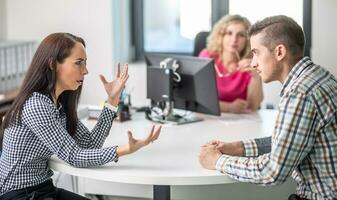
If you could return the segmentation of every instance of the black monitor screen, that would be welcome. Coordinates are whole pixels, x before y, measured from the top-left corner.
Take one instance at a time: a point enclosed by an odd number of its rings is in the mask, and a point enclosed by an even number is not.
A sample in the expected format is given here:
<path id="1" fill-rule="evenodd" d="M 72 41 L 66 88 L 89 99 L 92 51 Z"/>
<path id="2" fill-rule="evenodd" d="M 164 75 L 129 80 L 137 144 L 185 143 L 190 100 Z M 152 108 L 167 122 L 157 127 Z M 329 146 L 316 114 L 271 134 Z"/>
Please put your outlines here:
<path id="1" fill-rule="evenodd" d="M 200 58 L 189 56 L 183 56 L 163 54 L 147 54 L 145 58 L 148 69 L 150 68 L 156 67 L 160 68 L 160 62 L 167 58 L 171 58 L 177 61 L 179 68 L 175 71 L 181 76 L 181 82 L 174 82 L 173 87 L 173 96 L 174 108 L 188 110 L 208 114 L 216 115 L 220 115 L 220 111 L 219 107 L 217 89 L 214 66 L 214 62 L 210 59 Z M 147 85 L 148 94 L 153 90 L 157 90 L 159 84 Z M 167 83 L 167 80 L 160 83 L 163 84 Z M 150 98 L 152 97 L 148 95 L 148 98 L 152 99 Z"/>

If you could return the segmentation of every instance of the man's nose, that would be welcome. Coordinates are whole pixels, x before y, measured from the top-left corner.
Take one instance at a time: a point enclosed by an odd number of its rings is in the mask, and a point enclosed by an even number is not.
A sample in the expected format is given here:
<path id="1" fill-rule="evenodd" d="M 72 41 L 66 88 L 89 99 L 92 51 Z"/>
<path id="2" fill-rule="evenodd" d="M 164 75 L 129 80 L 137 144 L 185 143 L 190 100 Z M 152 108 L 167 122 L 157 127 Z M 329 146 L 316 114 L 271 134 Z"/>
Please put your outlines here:
<path id="1" fill-rule="evenodd" d="M 258 66 L 255 58 L 253 56 L 253 58 L 250 65 L 252 66 L 250 67 L 257 68 L 257 66 Z"/>

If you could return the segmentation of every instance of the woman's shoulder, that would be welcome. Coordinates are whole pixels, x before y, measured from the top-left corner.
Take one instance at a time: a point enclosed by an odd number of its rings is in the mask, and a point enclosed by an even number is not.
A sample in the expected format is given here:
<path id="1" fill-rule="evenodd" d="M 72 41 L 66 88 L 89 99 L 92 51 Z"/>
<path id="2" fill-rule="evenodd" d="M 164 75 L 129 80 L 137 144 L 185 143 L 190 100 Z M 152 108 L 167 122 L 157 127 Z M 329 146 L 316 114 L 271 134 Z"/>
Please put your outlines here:
<path id="1" fill-rule="evenodd" d="M 34 103 L 39 102 L 45 104 L 45 103 L 47 104 L 51 104 L 53 103 L 49 96 L 47 94 L 43 94 L 39 92 L 34 92 L 27 98 L 26 103 Z"/>
<path id="2" fill-rule="evenodd" d="M 50 96 L 41 93 L 35 92 L 34 91 L 28 98 L 25 102 L 22 109 L 22 121 L 26 124 L 40 125 L 45 124 L 49 124 L 56 120 L 58 115 L 58 112 L 52 101 L 49 97 Z"/>
<path id="3" fill-rule="evenodd" d="M 52 108 L 53 103 L 51 99 L 50 99 L 48 95 L 37 92 L 34 92 L 28 97 L 23 106 L 23 111 L 28 110 L 28 111 L 37 110 L 44 110 L 48 109 L 48 110 Z"/>
<path id="4" fill-rule="evenodd" d="M 204 49 L 200 52 L 198 57 L 203 58 L 211 58 L 211 54 L 206 48 Z"/>

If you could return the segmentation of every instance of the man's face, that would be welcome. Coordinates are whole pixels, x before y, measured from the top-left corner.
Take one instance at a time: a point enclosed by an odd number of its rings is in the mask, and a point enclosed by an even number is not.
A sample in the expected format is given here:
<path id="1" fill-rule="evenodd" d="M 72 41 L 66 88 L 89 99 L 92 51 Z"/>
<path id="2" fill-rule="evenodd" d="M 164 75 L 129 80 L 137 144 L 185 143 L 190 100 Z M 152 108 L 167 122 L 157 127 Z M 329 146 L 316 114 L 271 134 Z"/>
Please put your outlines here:
<path id="1" fill-rule="evenodd" d="M 253 52 L 253 57 L 252 61 L 251 66 L 255 68 L 261 77 L 264 83 L 265 82 L 266 83 L 277 80 L 280 75 L 279 71 L 278 62 L 276 59 L 275 55 L 275 51 L 270 51 L 267 47 L 262 44 L 264 33 L 262 32 L 255 35 L 251 36 L 250 40 L 252 52 Z"/>

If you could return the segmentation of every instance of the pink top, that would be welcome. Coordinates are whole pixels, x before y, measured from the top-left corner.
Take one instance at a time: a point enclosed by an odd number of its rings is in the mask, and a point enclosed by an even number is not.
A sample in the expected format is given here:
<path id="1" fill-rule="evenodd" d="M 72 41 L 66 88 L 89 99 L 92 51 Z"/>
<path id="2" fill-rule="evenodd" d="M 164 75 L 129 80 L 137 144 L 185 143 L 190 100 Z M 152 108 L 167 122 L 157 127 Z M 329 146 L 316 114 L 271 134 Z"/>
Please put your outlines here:
<path id="1" fill-rule="evenodd" d="M 237 71 L 230 74 L 227 73 L 226 69 L 219 58 L 216 58 L 212 57 L 210 53 L 205 49 L 200 52 L 199 57 L 204 58 L 213 58 L 214 60 L 215 65 L 217 65 L 218 71 L 218 73 L 216 69 L 216 77 L 218 92 L 218 96 L 219 100 L 229 102 L 235 101 L 233 100 L 237 99 L 242 99 L 246 100 L 247 96 L 248 87 L 251 77 L 251 76 L 250 72 L 243 72 Z"/>

